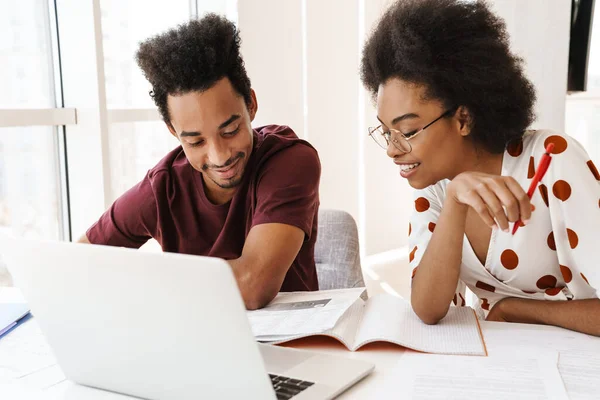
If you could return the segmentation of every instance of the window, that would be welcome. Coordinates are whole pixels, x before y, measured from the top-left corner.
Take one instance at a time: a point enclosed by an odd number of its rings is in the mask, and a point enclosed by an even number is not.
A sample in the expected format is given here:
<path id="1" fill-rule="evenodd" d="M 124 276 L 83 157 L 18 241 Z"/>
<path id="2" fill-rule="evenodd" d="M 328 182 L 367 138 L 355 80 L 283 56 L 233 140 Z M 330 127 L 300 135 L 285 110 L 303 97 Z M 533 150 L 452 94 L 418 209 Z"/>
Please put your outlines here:
<path id="1" fill-rule="evenodd" d="M 57 135 L 55 127 L 27 127 L 25 128 L 0 128 L 0 229 L 22 236 L 58 239 L 60 235 L 60 181 L 57 170 L 58 163 L 55 140 Z"/>
<path id="2" fill-rule="evenodd" d="M 135 61 L 135 53 L 140 42 L 190 19 L 190 5 L 189 0 L 176 0 L 161 2 L 157 2 L 150 4 L 144 0 L 101 0 L 102 19 L 102 38 L 104 54 L 104 65 L 106 80 L 107 108 L 153 108 L 154 104 L 148 94 L 150 86 L 143 76 Z"/>
<path id="3" fill-rule="evenodd" d="M 143 179 L 149 169 L 153 167 L 170 151 L 180 144 L 178 140 L 173 137 L 162 120 L 157 121 L 145 121 L 114 123 L 110 125 L 111 146 L 110 153 L 112 193 L 116 195 L 121 194 Z"/>
<path id="4" fill-rule="evenodd" d="M 167 2 L 149 3 L 143 0 L 101 0 L 104 62 L 106 93 L 106 105 L 108 109 L 108 135 L 110 154 L 110 185 L 108 198 L 112 201 L 144 177 L 147 170 L 151 168 L 171 150 L 178 145 L 178 141 L 171 135 L 162 121 L 149 94 L 151 88 L 135 61 L 135 54 L 140 43 L 146 39 L 172 28 L 196 16 L 201 16 L 208 12 L 215 12 L 227 15 L 235 21 L 236 1 L 230 0 L 205 0 L 201 1 L 175 0 Z"/>
<path id="5" fill-rule="evenodd" d="M 6 118 L 9 114 L 5 111 L 5 117 L 0 119 L 0 229 L 21 236 L 55 239 L 63 237 L 62 191 L 59 159 L 60 153 L 61 128 L 53 126 L 26 126 L 26 124 L 43 125 L 34 115 L 52 119 L 53 110 L 56 106 L 52 26 L 48 3 L 35 0 L 24 0 L 16 7 L 10 2 L 0 2 L 0 24 L 5 28 L 0 36 L 0 63 L 3 72 L 0 76 L 0 110 L 26 110 L 21 114 L 11 112 L 12 118 Z M 27 111 L 36 109 L 42 112 L 35 113 Z"/>
<path id="6" fill-rule="evenodd" d="M 588 65 L 587 91 L 582 93 L 577 93 L 567 96 L 565 121 L 566 119 L 566 132 L 580 142 L 586 149 L 596 165 L 600 164 L 600 2 L 596 0 L 595 5 L 589 56 Z"/>

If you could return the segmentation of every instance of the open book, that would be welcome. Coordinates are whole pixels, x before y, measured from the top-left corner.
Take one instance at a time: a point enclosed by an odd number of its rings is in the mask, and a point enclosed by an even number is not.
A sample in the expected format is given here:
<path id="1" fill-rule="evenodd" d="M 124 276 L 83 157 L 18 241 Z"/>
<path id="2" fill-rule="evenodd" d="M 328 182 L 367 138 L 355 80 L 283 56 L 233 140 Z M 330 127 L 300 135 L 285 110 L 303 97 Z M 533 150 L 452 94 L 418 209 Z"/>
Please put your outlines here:
<path id="1" fill-rule="evenodd" d="M 344 344 L 349 350 L 354 351 L 368 343 L 381 341 L 396 344 L 423 352 L 442 354 L 475 355 L 485 356 L 487 353 L 478 320 L 473 309 L 469 307 L 450 307 L 449 311 L 445 318 L 436 325 L 428 325 L 422 322 L 413 311 L 409 302 L 401 298 L 386 294 L 379 294 L 365 301 L 359 298 L 337 321 L 333 328 L 322 332 L 306 333 L 295 335 L 275 335 L 258 337 L 258 341 L 278 344 L 305 337 L 320 335 L 332 337 Z"/>

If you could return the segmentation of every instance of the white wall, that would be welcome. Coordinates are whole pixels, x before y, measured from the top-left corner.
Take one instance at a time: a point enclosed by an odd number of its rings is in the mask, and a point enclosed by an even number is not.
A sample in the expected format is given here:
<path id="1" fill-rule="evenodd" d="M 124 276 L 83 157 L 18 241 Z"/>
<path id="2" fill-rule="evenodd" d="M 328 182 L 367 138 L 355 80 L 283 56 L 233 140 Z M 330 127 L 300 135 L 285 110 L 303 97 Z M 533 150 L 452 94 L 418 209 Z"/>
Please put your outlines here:
<path id="1" fill-rule="evenodd" d="M 570 33 L 570 14 L 571 0 L 494 0 L 492 4 L 497 13 L 505 19 L 513 50 L 525 60 L 527 74 L 536 87 L 538 99 L 536 106 L 537 119 L 532 127 L 552 129 L 565 132 L 565 105 L 567 85 L 568 56 Z"/>
<path id="2" fill-rule="evenodd" d="M 248 71 L 260 102 L 256 124 L 277 123 L 290 125 L 299 135 L 308 139 L 319 151 L 323 167 L 321 190 L 322 207 L 343 209 L 351 213 L 359 223 L 363 255 L 368 256 L 406 246 L 408 221 L 412 208 L 411 190 L 382 150 L 367 138 L 367 127 L 376 124 L 375 112 L 369 96 L 361 87 L 358 74 L 361 48 L 367 34 L 390 0 L 238 0 L 238 21 L 243 41 L 243 53 Z M 534 126 L 564 130 L 564 118 L 569 30 L 570 0 L 494 0 L 492 5 L 506 21 L 514 50 L 526 60 L 526 72 L 538 89 L 537 120 Z"/>

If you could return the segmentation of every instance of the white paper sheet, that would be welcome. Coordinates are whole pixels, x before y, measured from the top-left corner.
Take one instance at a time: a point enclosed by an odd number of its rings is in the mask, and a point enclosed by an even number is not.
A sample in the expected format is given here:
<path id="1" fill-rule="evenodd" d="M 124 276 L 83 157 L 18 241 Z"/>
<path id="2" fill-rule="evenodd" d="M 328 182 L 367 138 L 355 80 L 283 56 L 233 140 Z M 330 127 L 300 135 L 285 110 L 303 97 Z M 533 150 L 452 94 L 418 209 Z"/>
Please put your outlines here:
<path id="1" fill-rule="evenodd" d="M 0 382 L 5 384 L 14 383 L 18 380 L 57 364 L 55 358 L 52 352 L 34 319 L 32 319 L 19 326 L 0 340 Z"/>
<path id="2" fill-rule="evenodd" d="M 515 324 L 487 323 L 484 334 L 490 355 L 506 353 L 528 354 L 533 355 L 550 350 L 559 352 L 558 368 L 564 385 L 571 400 L 579 400 L 598 399 L 600 391 L 600 338 L 556 327 L 533 325 Z"/>
<path id="3" fill-rule="evenodd" d="M 562 352 L 574 350 L 585 350 L 593 348 L 600 352 L 600 338 L 556 327 L 527 324 L 504 323 L 498 322 L 486 322 L 484 328 L 483 333 L 488 350 L 490 354 L 511 351 L 516 347 L 520 347 L 524 349 L 533 348 L 540 348 Z"/>
<path id="4" fill-rule="evenodd" d="M 569 400 L 557 369 L 558 353 L 549 351 L 535 356 L 506 355 L 483 357 L 435 355 L 412 353 L 408 353 L 402 356 L 392 376 L 398 380 L 397 384 L 402 390 L 402 398 L 419 400 L 454 399 L 458 400 L 471 399 L 485 399 L 512 400 L 517 399 L 538 400 Z M 374 394 L 372 398 L 385 398 Z"/>
<path id="5" fill-rule="evenodd" d="M 558 367 L 569 396 L 571 400 L 597 400 L 600 396 L 600 352 L 589 350 L 583 351 L 569 351 L 561 352 L 559 356 L 559 365 Z"/>
<path id="6" fill-rule="evenodd" d="M 332 328 L 348 308 L 355 303 L 365 289 L 359 288 L 357 289 L 346 289 L 311 292 L 299 292 L 281 293 L 263 309 L 246 312 L 254 334 L 258 339 L 262 336 L 293 335 L 323 332 Z"/>

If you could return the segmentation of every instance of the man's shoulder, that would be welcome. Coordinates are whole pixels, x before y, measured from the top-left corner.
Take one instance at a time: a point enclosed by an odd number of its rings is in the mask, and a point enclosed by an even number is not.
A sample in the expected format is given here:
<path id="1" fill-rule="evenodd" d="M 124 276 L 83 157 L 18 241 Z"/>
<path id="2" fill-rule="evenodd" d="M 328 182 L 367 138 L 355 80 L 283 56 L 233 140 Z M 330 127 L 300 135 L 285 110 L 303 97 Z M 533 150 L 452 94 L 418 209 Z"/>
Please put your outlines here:
<path id="1" fill-rule="evenodd" d="M 319 164 L 319 159 L 317 151 L 308 141 L 299 138 L 296 134 L 290 127 L 283 125 L 268 125 L 254 129 L 257 135 L 257 143 L 256 147 L 257 157 L 261 166 L 264 167 L 273 163 L 293 164 L 297 161 L 304 161 Z"/>
<path id="2" fill-rule="evenodd" d="M 189 172 L 189 164 L 181 146 L 178 146 L 168 153 L 152 168 L 148 171 L 147 178 L 153 184 L 170 180 L 174 177 Z"/>

